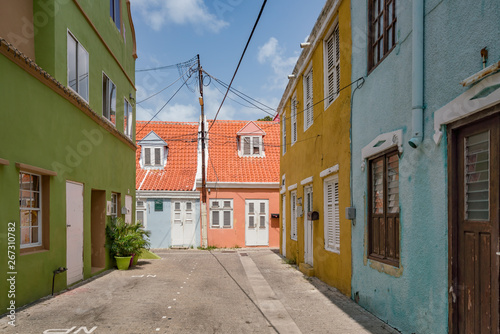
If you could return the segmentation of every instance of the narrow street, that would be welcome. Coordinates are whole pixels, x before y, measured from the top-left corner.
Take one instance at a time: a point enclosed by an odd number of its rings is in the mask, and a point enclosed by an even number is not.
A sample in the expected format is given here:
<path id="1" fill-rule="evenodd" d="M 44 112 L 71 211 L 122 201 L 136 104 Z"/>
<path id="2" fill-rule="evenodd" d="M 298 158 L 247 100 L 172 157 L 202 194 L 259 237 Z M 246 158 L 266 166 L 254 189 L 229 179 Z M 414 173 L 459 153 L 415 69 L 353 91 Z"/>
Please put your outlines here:
<path id="1" fill-rule="evenodd" d="M 157 254 L 163 258 L 159 260 L 140 260 L 136 268 L 126 271 L 111 270 L 85 284 L 81 284 L 55 297 L 43 299 L 38 303 L 16 312 L 16 327 L 8 326 L 5 316 L 0 323 L 0 332 L 9 333 L 218 333 L 398 333 L 361 308 L 348 298 L 315 278 L 306 278 L 292 266 L 285 263 L 275 251 L 267 249 L 257 250 L 238 249 L 209 251 L 189 250 L 166 250 Z"/>

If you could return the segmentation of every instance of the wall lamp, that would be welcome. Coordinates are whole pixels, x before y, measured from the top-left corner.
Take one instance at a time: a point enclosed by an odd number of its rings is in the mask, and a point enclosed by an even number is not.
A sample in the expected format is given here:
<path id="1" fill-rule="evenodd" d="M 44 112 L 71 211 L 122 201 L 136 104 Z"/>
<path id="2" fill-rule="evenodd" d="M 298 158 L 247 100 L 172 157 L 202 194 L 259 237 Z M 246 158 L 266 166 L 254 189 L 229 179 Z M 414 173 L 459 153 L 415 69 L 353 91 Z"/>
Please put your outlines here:
<path id="1" fill-rule="evenodd" d="M 309 42 L 303 42 L 305 43 L 300 43 L 300 47 L 302 48 L 306 48 L 310 47 L 311 43 Z"/>
<path id="2" fill-rule="evenodd" d="M 288 75 L 288 79 L 292 79 L 296 78 L 296 75 L 294 74 L 290 74 L 292 75 Z"/>

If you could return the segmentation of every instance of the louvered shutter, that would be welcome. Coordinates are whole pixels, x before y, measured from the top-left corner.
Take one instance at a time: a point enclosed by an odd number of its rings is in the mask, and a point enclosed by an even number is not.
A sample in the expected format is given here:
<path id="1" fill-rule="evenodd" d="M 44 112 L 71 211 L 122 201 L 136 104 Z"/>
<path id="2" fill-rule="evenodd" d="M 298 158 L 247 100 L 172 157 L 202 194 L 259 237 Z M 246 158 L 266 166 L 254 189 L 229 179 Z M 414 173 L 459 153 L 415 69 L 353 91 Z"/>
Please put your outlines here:
<path id="1" fill-rule="evenodd" d="M 334 179 L 325 181 L 325 240 L 325 248 L 329 250 L 336 251 L 340 251 L 340 225 L 339 206 L 339 202 L 338 181 Z"/>
<path id="2" fill-rule="evenodd" d="M 292 193 L 291 198 L 291 237 L 293 240 L 297 240 L 297 224 L 296 205 L 296 193 Z"/>
<path id="3" fill-rule="evenodd" d="M 292 144 L 296 142 L 297 140 L 297 103 L 295 97 L 291 102 L 292 115 L 291 119 L 292 123 Z"/>
<path id="4" fill-rule="evenodd" d="M 161 148 L 155 148 L 154 151 L 154 156 L 155 164 L 156 166 L 161 165 Z"/>
<path id="5" fill-rule="evenodd" d="M 311 70 L 304 78 L 304 98 L 305 102 L 304 123 L 304 130 L 310 127 L 313 123 L 314 118 L 313 113 L 313 71 Z"/>
<path id="6" fill-rule="evenodd" d="M 144 165 L 149 166 L 147 165 L 151 165 L 151 149 L 149 148 L 144 148 Z"/>
<path id="7" fill-rule="evenodd" d="M 223 217 L 224 221 L 223 222 L 224 228 L 230 228 L 231 226 L 231 211 L 223 211 Z"/>
<path id="8" fill-rule="evenodd" d="M 250 137 L 244 137 L 243 140 L 243 154 L 245 155 L 249 155 L 251 154 L 250 149 L 251 149 L 250 142 Z"/>
<path id="9" fill-rule="evenodd" d="M 220 226 L 219 217 L 219 213 L 221 212 L 217 211 L 212 211 L 212 226 L 214 227 L 218 227 Z"/>
<path id="10" fill-rule="evenodd" d="M 283 130 L 282 128 L 283 133 L 283 137 L 282 144 L 283 154 L 287 153 L 286 152 L 286 136 L 286 119 L 287 118 L 283 117 L 282 124 Z"/>
<path id="11" fill-rule="evenodd" d="M 328 105 L 332 103 L 338 94 L 338 92 L 340 85 L 340 59 L 339 30 L 338 25 L 333 32 L 331 36 L 326 42 L 326 54 L 327 62 L 326 66 L 327 76 L 327 88 L 326 90 Z"/>
<path id="12" fill-rule="evenodd" d="M 259 155 L 260 153 L 260 137 L 253 137 L 253 154 L 255 155 Z"/>

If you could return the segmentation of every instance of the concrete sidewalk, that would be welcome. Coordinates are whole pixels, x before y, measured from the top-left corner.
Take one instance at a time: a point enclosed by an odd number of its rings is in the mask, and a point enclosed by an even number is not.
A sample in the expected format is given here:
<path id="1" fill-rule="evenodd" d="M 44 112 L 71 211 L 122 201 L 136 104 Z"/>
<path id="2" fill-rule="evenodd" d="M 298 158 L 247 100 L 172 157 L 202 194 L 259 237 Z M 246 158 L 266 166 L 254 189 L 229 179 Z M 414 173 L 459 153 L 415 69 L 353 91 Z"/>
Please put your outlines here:
<path id="1" fill-rule="evenodd" d="M 112 270 L 101 276 L 54 297 L 45 299 L 16 313 L 16 327 L 8 326 L 6 317 L 0 318 L 0 333 L 66 333 L 278 333 L 398 333 L 381 321 L 335 290 L 315 278 L 305 278 L 296 268 L 285 263 L 276 251 L 266 249 L 208 250 L 166 250 L 156 251 L 163 259 L 140 261 L 137 267 L 127 271 Z"/>

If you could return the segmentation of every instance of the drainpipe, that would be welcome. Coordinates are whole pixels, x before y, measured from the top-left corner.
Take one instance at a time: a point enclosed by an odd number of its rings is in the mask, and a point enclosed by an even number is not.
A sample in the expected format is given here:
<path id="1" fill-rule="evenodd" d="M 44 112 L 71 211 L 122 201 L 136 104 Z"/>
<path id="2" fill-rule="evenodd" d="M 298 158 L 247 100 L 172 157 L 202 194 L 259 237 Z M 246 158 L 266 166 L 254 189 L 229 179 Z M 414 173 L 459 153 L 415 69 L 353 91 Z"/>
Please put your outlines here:
<path id="1" fill-rule="evenodd" d="M 409 145 L 413 148 L 417 148 L 421 143 L 423 139 L 423 118 L 424 86 L 424 0 L 413 0 L 412 26 L 413 30 L 412 43 L 412 137 L 409 141 Z"/>

